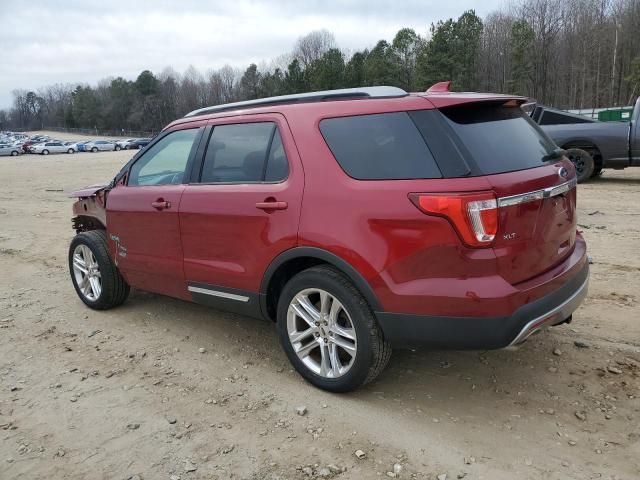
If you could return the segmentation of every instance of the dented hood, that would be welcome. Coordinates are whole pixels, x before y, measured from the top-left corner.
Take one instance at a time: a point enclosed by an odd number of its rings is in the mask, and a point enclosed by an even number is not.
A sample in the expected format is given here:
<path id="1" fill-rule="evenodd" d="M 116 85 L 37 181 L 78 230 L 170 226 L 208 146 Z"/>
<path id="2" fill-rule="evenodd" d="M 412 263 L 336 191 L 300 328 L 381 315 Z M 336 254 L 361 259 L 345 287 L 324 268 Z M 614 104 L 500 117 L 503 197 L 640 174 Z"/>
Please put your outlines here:
<path id="1" fill-rule="evenodd" d="M 89 186 L 79 190 L 71 192 L 68 196 L 70 198 L 81 198 L 94 196 L 98 192 L 106 188 L 108 184 L 97 184 L 95 185 Z"/>

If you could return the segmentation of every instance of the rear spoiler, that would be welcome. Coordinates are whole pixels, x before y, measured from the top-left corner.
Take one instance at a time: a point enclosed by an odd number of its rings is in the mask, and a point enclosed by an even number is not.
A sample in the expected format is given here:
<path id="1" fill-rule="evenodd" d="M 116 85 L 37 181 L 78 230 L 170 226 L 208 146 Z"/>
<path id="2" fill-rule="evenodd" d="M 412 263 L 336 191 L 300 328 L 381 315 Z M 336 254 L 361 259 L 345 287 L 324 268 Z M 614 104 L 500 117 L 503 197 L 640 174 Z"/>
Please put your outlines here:
<path id="1" fill-rule="evenodd" d="M 443 81 L 433 85 L 421 95 L 429 99 L 437 109 L 438 108 L 469 103 L 492 102 L 503 104 L 508 104 L 508 106 L 520 106 L 531 100 L 526 97 L 510 95 L 489 93 L 465 92 L 452 92 L 450 89 L 452 81 Z M 456 97 L 454 101 L 452 97 Z"/>

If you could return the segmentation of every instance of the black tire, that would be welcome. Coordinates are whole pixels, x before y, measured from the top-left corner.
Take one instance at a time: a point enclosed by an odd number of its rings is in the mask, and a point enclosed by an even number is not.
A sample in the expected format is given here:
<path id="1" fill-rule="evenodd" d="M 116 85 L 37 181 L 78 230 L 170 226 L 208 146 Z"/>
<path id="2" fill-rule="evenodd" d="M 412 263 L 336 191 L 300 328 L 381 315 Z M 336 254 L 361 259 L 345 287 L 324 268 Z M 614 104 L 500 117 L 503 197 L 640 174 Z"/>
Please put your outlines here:
<path id="1" fill-rule="evenodd" d="M 68 155 L 69 154 L 73 154 L 74 152 L 75 151 L 71 148 L 67 150 Z"/>
<path id="2" fill-rule="evenodd" d="M 390 344 L 384 340 L 382 332 L 378 325 L 372 310 L 362 295 L 345 275 L 333 267 L 323 265 L 310 268 L 295 275 L 285 286 L 279 298 L 277 312 L 277 327 L 281 344 L 287 356 L 294 367 L 303 378 L 315 386 L 331 392 L 349 392 L 374 380 L 386 366 L 390 358 L 392 350 Z M 298 293 L 307 288 L 318 288 L 326 291 L 340 301 L 351 319 L 357 337 L 356 354 L 352 366 L 345 374 L 336 378 L 323 377 L 309 369 L 298 357 L 291 343 L 287 329 L 287 311 L 292 300 Z"/>
<path id="3" fill-rule="evenodd" d="M 98 148 L 96 147 L 92 147 L 91 150 L 92 153 L 94 153 L 98 152 Z"/>
<path id="4" fill-rule="evenodd" d="M 11 156 L 16 156 L 20 153 L 19 152 L 14 150 L 11 152 Z"/>
<path id="5" fill-rule="evenodd" d="M 120 151 L 121 149 L 122 148 L 118 145 L 117 144 L 114 148 L 115 151 Z"/>
<path id="6" fill-rule="evenodd" d="M 42 151 L 42 155 L 48 155 L 49 153 L 50 152 L 46 149 Z"/>
<path id="7" fill-rule="evenodd" d="M 594 173 L 595 165 L 594 159 L 587 151 L 576 148 L 569 148 L 565 154 L 573 164 L 576 169 L 578 183 L 582 183 L 588 181 Z"/>
<path id="8" fill-rule="evenodd" d="M 594 171 L 591 176 L 593 178 L 597 177 L 602 176 L 603 172 L 603 168 L 601 167 L 596 167 L 594 170 Z"/>
<path id="9" fill-rule="evenodd" d="M 108 246 L 106 234 L 103 230 L 94 230 L 81 233 L 75 236 L 70 245 L 68 257 L 70 275 L 76 292 L 81 300 L 92 309 L 101 310 L 109 309 L 120 305 L 126 300 L 129 294 L 130 290 L 129 286 L 121 275 L 111 258 L 108 252 Z M 73 264 L 74 250 L 80 245 L 85 245 L 91 250 L 97 262 L 101 276 L 101 294 L 94 300 L 88 299 L 81 291 L 74 273 Z"/>
<path id="10" fill-rule="evenodd" d="M 129 149 L 129 146 L 127 145 L 125 145 L 124 149 L 127 150 Z"/>

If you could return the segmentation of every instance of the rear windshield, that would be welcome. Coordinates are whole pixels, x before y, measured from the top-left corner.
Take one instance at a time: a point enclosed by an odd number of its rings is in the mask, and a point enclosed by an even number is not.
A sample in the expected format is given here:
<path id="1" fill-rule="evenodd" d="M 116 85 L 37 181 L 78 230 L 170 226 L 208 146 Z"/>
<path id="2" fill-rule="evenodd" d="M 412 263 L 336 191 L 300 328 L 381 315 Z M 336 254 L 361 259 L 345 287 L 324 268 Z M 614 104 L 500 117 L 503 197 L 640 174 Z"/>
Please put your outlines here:
<path id="1" fill-rule="evenodd" d="M 478 169 L 479 174 L 493 174 L 527 169 L 541 166 L 556 147 L 552 142 L 528 116 L 519 107 L 506 107 L 493 104 L 481 104 L 467 105 L 439 109 L 458 139 L 465 147 Z"/>
<path id="2" fill-rule="evenodd" d="M 406 112 L 388 113 L 335 118 L 326 119 L 320 122 L 320 130 L 338 163 L 349 176 L 359 180 L 412 179 L 442 178 L 442 175 L 434 158 L 419 130 Z"/>

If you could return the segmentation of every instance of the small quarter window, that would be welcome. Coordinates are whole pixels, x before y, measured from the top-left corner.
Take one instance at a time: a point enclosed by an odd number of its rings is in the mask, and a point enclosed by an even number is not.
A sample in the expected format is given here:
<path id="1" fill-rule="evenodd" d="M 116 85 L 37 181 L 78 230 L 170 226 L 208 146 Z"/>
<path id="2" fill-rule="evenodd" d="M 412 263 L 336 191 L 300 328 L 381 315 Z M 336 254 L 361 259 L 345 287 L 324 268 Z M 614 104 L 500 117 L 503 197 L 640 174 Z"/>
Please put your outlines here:
<path id="1" fill-rule="evenodd" d="M 324 119 L 320 124 L 320 130 L 338 163 L 349 176 L 362 180 L 423 179 L 443 177 L 432 154 L 414 123 L 406 112 L 387 113 Z"/>
<path id="2" fill-rule="evenodd" d="M 289 167 L 281 137 L 278 130 L 276 129 L 267 163 L 265 177 L 265 182 L 276 182 L 281 181 L 287 178 L 289 173 Z"/>

